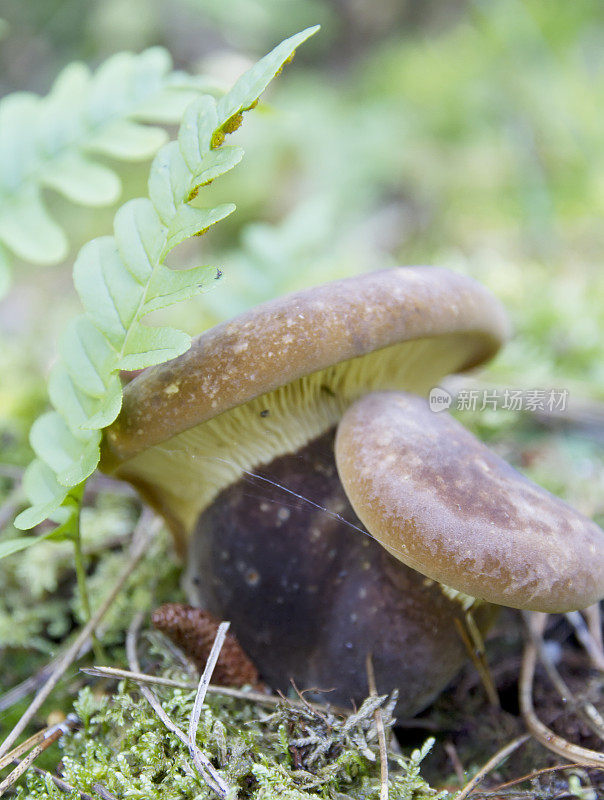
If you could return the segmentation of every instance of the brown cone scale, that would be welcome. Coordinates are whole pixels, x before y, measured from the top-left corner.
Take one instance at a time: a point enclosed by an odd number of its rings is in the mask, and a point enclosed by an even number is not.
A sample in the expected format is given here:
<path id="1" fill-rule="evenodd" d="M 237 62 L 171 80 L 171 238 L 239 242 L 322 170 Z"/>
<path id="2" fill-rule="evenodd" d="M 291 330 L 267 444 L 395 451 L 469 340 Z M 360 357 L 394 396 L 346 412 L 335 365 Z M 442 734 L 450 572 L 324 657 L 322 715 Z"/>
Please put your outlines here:
<path id="1" fill-rule="evenodd" d="M 165 635 L 178 647 L 182 650 L 201 672 L 205 669 L 210 653 L 218 632 L 220 620 L 205 610 L 181 603 L 165 603 L 154 611 L 151 618 L 154 627 Z M 211 677 L 212 683 L 223 686 L 238 687 L 248 685 L 262 689 L 257 670 L 241 647 L 233 634 L 228 631 Z"/>

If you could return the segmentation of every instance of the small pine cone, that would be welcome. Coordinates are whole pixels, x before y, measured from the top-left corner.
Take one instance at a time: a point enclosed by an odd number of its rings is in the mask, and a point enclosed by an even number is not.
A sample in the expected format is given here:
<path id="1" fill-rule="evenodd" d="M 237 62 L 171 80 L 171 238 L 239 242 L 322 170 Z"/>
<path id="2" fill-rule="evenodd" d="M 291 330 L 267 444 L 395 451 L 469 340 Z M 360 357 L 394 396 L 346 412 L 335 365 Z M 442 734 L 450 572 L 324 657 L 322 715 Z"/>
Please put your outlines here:
<path id="1" fill-rule="evenodd" d="M 191 659 L 200 670 L 204 669 L 217 632 L 220 621 L 207 611 L 180 603 L 167 603 L 155 610 L 151 618 L 154 627 L 163 633 Z M 223 686 L 240 687 L 249 683 L 258 689 L 261 685 L 257 670 L 239 644 L 234 635 L 228 632 L 212 676 L 212 683 Z"/>

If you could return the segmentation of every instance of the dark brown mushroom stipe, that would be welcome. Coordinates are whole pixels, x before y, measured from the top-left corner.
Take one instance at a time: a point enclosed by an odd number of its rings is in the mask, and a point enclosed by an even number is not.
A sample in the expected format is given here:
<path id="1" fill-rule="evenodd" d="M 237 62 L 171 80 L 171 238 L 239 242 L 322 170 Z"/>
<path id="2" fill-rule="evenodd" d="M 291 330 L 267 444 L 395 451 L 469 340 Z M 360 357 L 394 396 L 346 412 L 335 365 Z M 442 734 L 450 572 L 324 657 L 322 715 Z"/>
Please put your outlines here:
<path id="1" fill-rule="evenodd" d="M 497 300 L 473 280 L 443 270 L 419 267 L 394 269 L 335 282 L 266 303 L 197 337 L 190 351 L 171 362 L 143 372 L 125 388 L 123 411 L 104 437 L 101 467 L 127 480 L 167 519 L 181 553 L 189 549 L 187 573 L 192 595 L 213 613 L 231 621 L 233 631 L 269 685 L 286 690 L 292 677 L 300 688 L 334 689 L 327 697 L 338 703 L 362 700 L 367 694 L 365 657 L 371 651 L 379 693 L 400 689 L 399 714 L 411 714 L 423 708 L 448 683 L 465 657 L 454 623 L 469 609 L 484 631 L 495 609 L 475 596 L 499 603 L 514 599 L 514 585 L 535 599 L 563 586 L 562 607 L 603 593 L 601 566 L 582 574 L 587 589 L 576 592 L 567 575 L 544 590 L 501 566 L 503 555 L 520 541 L 520 523 L 513 544 L 506 544 L 505 524 L 491 502 L 491 516 L 499 534 L 486 535 L 467 522 L 479 503 L 469 490 L 473 472 L 462 452 L 467 445 L 474 455 L 481 446 L 470 436 L 466 439 L 441 415 L 429 425 L 417 421 L 431 441 L 453 429 L 459 443 L 441 475 L 433 463 L 422 466 L 427 442 L 418 438 L 412 477 L 402 469 L 406 458 L 387 448 L 389 431 L 370 426 L 371 436 L 364 440 L 363 403 L 394 389 L 424 395 L 445 375 L 474 367 L 492 356 L 509 334 L 506 316 Z M 564 506 L 564 522 L 573 534 L 564 553 L 593 543 L 600 564 L 603 547 L 594 525 L 519 477 L 501 480 L 501 491 L 537 493 L 552 518 Z M 425 492 L 415 505 L 407 506 L 395 491 L 418 485 Z M 466 534 L 473 549 L 481 537 L 495 550 L 463 559 Z M 343 416 L 337 447 L 343 487 L 336 470 L 333 438 Z M 552 575 L 556 562 L 550 558 L 548 570 L 539 564 L 528 573 Z M 434 499 L 419 475 L 436 479 Z M 385 482 L 372 485 L 368 475 L 374 467 Z M 586 555 L 580 550 L 568 563 L 583 564 Z M 481 587 L 480 571 L 486 584 L 496 578 L 496 588 Z M 435 561 L 426 564 L 421 552 L 429 550 Z M 527 548 L 539 560 L 544 548 Z M 469 565 L 470 578 L 456 576 Z M 456 501 L 470 504 L 455 513 Z M 373 538 L 363 533 L 362 518 Z M 410 400 L 409 416 L 417 410 Z M 446 566 L 448 554 L 456 566 Z"/>
<path id="2" fill-rule="evenodd" d="M 468 655 L 453 621 L 456 616 L 463 625 L 464 615 L 460 603 L 447 597 L 438 584 L 404 566 L 371 537 L 351 528 L 346 522 L 362 528 L 338 479 L 334 456 L 334 432 L 333 428 L 293 455 L 279 457 L 257 471 L 261 476 L 284 485 L 343 518 L 339 519 L 300 501 L 272 483 L 242 478 L 222 491 L 199 519 L 189 552 L 187 581 L 195 602 L 230 621 L 243 648 L 262 669 L 264 680 L 275 689 L 288 691 L 292 677 L 298 687 L 329 690 L 322 699 L 342 706 L 367 696 L 367 678 L 364 667 L 365 654 L 370 651 L 381 692 L 400 686 L 399 714 L 409 716 L 427 706 L 460 669 Z M 495 606 L 482 603 L 473 614 L 483 632 L 494 617 Z"/>

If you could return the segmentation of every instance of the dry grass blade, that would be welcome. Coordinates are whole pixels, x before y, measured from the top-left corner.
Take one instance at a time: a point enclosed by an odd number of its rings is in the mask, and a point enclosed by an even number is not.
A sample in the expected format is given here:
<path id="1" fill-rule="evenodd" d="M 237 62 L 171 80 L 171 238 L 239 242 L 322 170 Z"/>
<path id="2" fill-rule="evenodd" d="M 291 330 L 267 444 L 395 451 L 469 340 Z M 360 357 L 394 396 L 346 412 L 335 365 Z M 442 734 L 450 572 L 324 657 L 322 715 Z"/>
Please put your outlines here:
<path id="1" fill-rule="evenodd" d="M 197 733 L 201 711 L 208 687 L 227 633 L 231 623 L 222 622 L 219 626 L 214 642 L 201 677 L 190 718 L 188 733 L 188 744 L 191 757 L 196 768 L 202 777 L 207 771 L 207 764 L 199 759 L 200 752 L 196 745 Z M 229 788 L 225 781 L 224 786 Z"/>
<path id="2" fill-rule="evenodd" d="M 463 623 L 459 618 L 455 617 L 454 622 L 459 635 L 463 642 L 467 652 L 480 678 L 488 698 L 490 705 L 496 708 L 500 708 L 500 700 L 492 678 L 486 658 L 486 654 L 482 637 L 475 622 L 472 613 L 469 611 L 465 614 Z"/>
<path id="3" fill-rule="evenodd" d="M 499 750 L 492 758 L 488 760 L 476 774 L 462 789 L 455 797 L 454 800 L 465 800 L 482 780 L 506 758 L 516 750 L 531 737 L 527 734 L 518 737 Z"/>
<path id="4" fill-rule="evenodd" d="M 18 765 L 0 784 L 0 797 L 13 786 L 22 775 L 45 750 L 60 738 L 78 722 L 77 717 L 71 715 L 65 721 L 43 731 L 37 737 L 30 737 L 29 743 L 34 738 L 38 740 L 29 753 L 22 761 L 18 761 Z"/>
<path id="5" fill-rule="evenodd" d="M 604 767 L 604 754 L 596 751 L 581 747 L 570 742 L 558 735 L 541 722 L 536 715 L 533 705 L 532 690 L 538 652 L 534 639 L 540 639 L 545 629 L 547 615 L 532 611 L 526 618 L 532 635 L 527 637 L 522 663 L 520 679 L 520 707 L 526 725 L 531 734 L 546 748 L 571 762 L 578 762 L 581 766 Z"/>
<path id="6" fill-rule="evenodd" d="M 538 652 L 539 658 L 545 669 L 551 682 L 567 707 L 574 708 L 590 728 L 600 739 L 604 742 L 604 720 L 599 712 L 593 704 L 586 701 L 581 701 L 577 698 L 561 676 L 544 646 L 543 638 L 536 636 L 530 625 L 527 625 L 527 629 Z"/>
<path id="7" fill-rule="evenodd" d="M 269 707 L 273 707 L 285 702 L 295 707 L 308 707 L 318 712 L 323 711 L 330 711 L 347 717 L 351 714 L 353 710 L 329 704 L 311 703 L 303 699 L 299 701 L 282 695 L 268 695 L 256 691 L 209 684 L 206 693 L 226 696 L 249 701 Z M 119 679 L 129 679 L 136 682 L 185 689 L 196 689 L 198 684 L 186 681 L 180 681 L 112 667 L 95 667 L 89 668 L 81 668 L 80 672 L 97 677 Z M 411 727 L 425 727 L 421 724 L 424 720 L 419 720 L 417 726 L 412 725 L 413 720 L 408 722 Z"/>
<path id="8" fill-rule="evenodd" d="M 572 626 L 577 638 L 587 653 L 594 668 L 604 672 L 604 652 L 599 641 L 593 636 L 580 613 L 576 611 L 565 613 L 566 618 Z"/>
<path id="9" fill-rule="evenodd" d="M 185 746 L 189 747 L 189 740 L 182 730 L 176 726 L 166 713 L 158 699 L 148 686 L 141 685 L 139 689 L 165 727 L 177 737 Z M 202 752 L 194 745 L 198 755 L 198 759 L 205 771 L 202 777 L 209 787 L 222 798 L 226 798 L 229 787 Z M 140 614 L 135 617 L 130 626 L 126 641 L 126 646 L 128 661 L 133 672 L 141 673 L 137 655 L 136 648 L 138 635 L 142 621 L 142 615 Z"/>
<path id="10" fill-rule="evenodd" d="M 378 739 L 380 758 L 380 800 L 388 800 L 389 794 L 388 781 L 389 777 L 388 772 L 388 758 L 384 723 L 380 707 L 375 709 L 374 716 Z M 371 653 L 367 653 L 366 660 L 366 670 L 370 695 L 377 698 L 377 691 L 374 668 Z"/>
<path id="11" fill-rule="evenodd" d="M 111 606 L 133 571 L 143 557 L 150 539 L 155 536 L 161 527 L 161 521 L 150 513 L 144 512 L 137 525 L 133 538 L 135 543 L 128 563 L 121 575 L 106 599 L 82 629 L 79 634 L 57 663 L 53 671 L 38 692 L 20 719 L 0 746 L 0 757 L 6 753 L 25 729 L 59 681 L 65 672 L 77 657 L 83 645 L 91 636 Z M 146 534 L 143 539 L 140 533 L 143 529 Z"/>

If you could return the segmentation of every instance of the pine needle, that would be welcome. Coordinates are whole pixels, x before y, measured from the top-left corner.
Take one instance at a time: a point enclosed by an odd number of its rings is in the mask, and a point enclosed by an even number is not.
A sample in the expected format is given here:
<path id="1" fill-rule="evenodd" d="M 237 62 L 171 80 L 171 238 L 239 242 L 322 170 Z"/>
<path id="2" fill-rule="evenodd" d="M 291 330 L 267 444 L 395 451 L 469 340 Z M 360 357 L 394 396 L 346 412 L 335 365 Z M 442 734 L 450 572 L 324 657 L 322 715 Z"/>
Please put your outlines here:
<path id="1" fill-rule="evenodd" d="M 202 778 L 209 787 L 222 798 L 226 798 L 229 790 L 228 785 L 197 746 L 193 742 L 192 746 L 196 753 L 197 758 L 195 762 L 200 770 Z M 148 686 L 141 685 L 139 689 L 158 717 L 169 731 L 188 747 L 191 747 L 189 739 L 185 734 L 167 715 L 157 697 Z M 126 642 L 127 657 L 132 670 L 140 673 L 140 667 L 136 651 L 136 646 L 138 635 L 142 621 L 142 614 L 138 614 L 133 620 L 128 631 Z"/>
<path id="2" fill-rule="evenodd" d="M 26 744 L 31 743 L 33 739 L 37 742 L 26 757 L 22 760 L 18 761 L 18 765 L 0 784 L 0 797 L 16 783 L 16 782 L 41 754 L 49 747 L 59 739 L 79 721 L 75 715 L 71 715 L 66 720 L 41 732 L 35 736 L 30 738 Z M 23 751 L 22 747 L 15 749 Z M 14 754 L 11 760 L 15 760 Z"/>
<path id="3" fill-rule="evenodd" d="M 203 778 L 207 772 L 208 761 L 200 759 L 201 751 L 195 746 L 200 715 L 212 674 L 214 670 L 228 630 L 231 624 L 227 622 L 222 622 L 219 626 L 214 642 L 201 677 L 190 718 L 188 733 L 188 743 L 190 755 L 197 770 Z M 223 786 L 228 789 L 226 781 Z"/>
<path id="4" fill-rule="evenodd" d="M 285 703 L 298 708 L 307 707 L 317 711 L 330 711 L 345 716 L 350 716 L 352 710 L 330 704 L 310 703 L 305 700 L 298 700 L 280 695 L 270 695 L 250 690 L 210 684 L 207 688 L 207 693 L 226 696 L 244 700 L 271 707 Z M 197 684 L 186 681 L 180 681 L 133 671 L 104 666 L 97 666 L 89 668 L 81 668 L 81 672 L 91 676 L 116 679 L 128 679 L 136 682 L 189 690 L 197 688 Z M 422 720 L 419 720 L 417 727 L 421 727 Z"/>
<path id="5" fill-rule="evenodd" d="M 378 739 L 380 758 L 380 776 L 381 780 L 380 791 L 380 800 L 388 800 L 389 794 L 388 782 L 389 778 L 388 773 L 388 760 L 386 738 L 383 718 L 380 707 L 375 709 L 374 716 Z M 366 657 L 366 669 L 370 694 L 373 697 L 377 697 L 377 692 L 374 669 L 372 659 L 372 654 L 369 652 Z"/>

